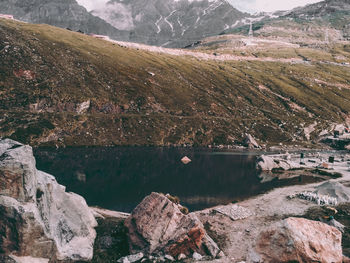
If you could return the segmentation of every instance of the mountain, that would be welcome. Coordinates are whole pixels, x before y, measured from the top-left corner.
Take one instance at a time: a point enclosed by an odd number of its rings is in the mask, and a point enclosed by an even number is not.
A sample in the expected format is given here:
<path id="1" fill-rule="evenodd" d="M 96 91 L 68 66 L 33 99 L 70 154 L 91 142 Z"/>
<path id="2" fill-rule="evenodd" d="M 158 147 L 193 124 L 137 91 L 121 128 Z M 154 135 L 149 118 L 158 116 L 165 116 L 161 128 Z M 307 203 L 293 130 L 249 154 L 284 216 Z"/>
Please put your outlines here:
<path id="1" fill-rule="evenodd" d="M 238 21 L 250 15 L 241 12 L 232 7 L 226 0 L 111 0 L 104 6 L 89 13 L 85 8 L 81 6 L 74 0 L 4 0 L 0 2 L 0 13 L 11 14 L 17 19 L 28 22 L 35 23 L 44 23 L 64 28 L 69 28 L 76 31 L 80 30 L 87 33 L 93 33 L 103 35 L 107 35 L 113 39 L 137 42 L 153 45 L 163 45 L 169 47 L 184 47 L 197 41 L 205 37 L 219 34 L 225 30 L 232 27 Z"/>
<path id="2" fill-rule="evenodd" d="M 219 34 L 225 30 L 234 26 L 236 22 L 250 15 L 241 12 L 234 8 L 225 0 L 111 0 L 105 6 L 100 9 L 92 11 L 92 14 L 100 17 L 115 27 L 121 30 L 126 30 L 130 32 L 130 41 L 144 43 L 154 45 L 172 47 L 184 47 L 197 41 L 205 37 Z"/>
<path id="3" fill-rule="evenodd" d="M 321 2 L 292 10 L 286 17 L 293 19 L 297 21 L 313 21 L 318 24 L 328 26 L 341 31 L 344 38 L 350 38 L 350 0 L 327 0 Z"/>
<path id="4" fill-rule="evenodd" d="M 124 40 L 128 40 L 128 32 L 116 29 L 112 26 L 100 18 L 92 15 L 85 8 L 81 6 L 74 0 L 2 0 L 0 3 L 0 13 L 13 15 L 16 19 L 27 22 L 54 25 L 63 28 L 69 28 L 75 31 L 79 30 L 86 33 L 92 33 L 104 35 L 109 35 L 110 37 Z"/>
<path id="5" fill-rule="evenodd" d="M 311 142 L 316 142 L 320 133 L 338 123 L 342 123 L 350 117 L 350 43 L 335 43 L 327 49 L 291 46 L 286 44 L 284 48 L 262 39 L 265 49 L 242 49 L 232 48 L 226 51 L 219 49 L 207 51 L 172 50 L 138 45 L 131 47 L 47 25 L 38 25 L 0 19 L 0 137 L 7 137 L 35 145 L 48 146 L 91 145 L 228 145 L 239 144 L 247 132 L 263 144 L 276 144 L 280 143 L 293 145 L 303 143 L 310 136 Z"/>
<path id="6" fill-rule="evenodd" d="M 253 27 L 255 36 L 269 37 L 274 38 L 283 38 L 295 43 L 321 44 L 321 42 L 332 42 L 350 39 L 350 0 L 327 0 L 324 1 L 297 8 L 285 13 L 281 13 L 276 17 L 266 17 L 257 21 L 254 21 Z M 225 32 L 226 34 L 233 33 L 248 34 L 249 26 L 245 25 Z"/>

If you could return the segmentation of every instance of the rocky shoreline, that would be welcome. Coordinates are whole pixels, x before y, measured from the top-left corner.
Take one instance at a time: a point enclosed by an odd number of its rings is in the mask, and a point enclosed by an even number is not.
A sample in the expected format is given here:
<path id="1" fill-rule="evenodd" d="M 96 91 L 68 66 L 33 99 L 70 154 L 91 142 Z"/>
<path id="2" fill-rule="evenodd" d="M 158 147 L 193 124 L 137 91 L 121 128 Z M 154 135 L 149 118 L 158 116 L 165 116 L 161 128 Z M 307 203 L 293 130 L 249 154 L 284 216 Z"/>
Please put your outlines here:
<path id="1" fill-rule="evenodd" d="M 285 173 L 289 176 L 295 176 L 308 170 L 324 171 L 316 176 L 322 176 L 328 181 L 324 182 L 275 189 L 265 194 L 234 204 L 224 205 L 191 213 L 181 205 L 178 198 L 158 193 L 153 193 L 147 197 L 129 214 L 89 207 L 83 198 L 75 194 L 65 192 L 65 187 L 58 184 L 52 176 L 37 170 L 31 147 L 6 139 L 0 141 L 0 260 L 11 263 L 75 262 L 190 262 L 194 261 L 211 262 L 287 262 L 291 261 L 304 262 L 348 262 L 346 256 L 350 256 L 350 204 L 350 173 L 349 168 L 350 156 L 344 153 L 335 157 L 333 163 L 327 162 L 327 156 L 314 153 L 301 161 L 297 154 L 288 155 L 262 156 L 257 164 L 258 169 L 263 170 L 273 179 Z M 296 174 L 287 173 L 296 169 Z M 341 177 L 334 175 L 341 172 Z"/>

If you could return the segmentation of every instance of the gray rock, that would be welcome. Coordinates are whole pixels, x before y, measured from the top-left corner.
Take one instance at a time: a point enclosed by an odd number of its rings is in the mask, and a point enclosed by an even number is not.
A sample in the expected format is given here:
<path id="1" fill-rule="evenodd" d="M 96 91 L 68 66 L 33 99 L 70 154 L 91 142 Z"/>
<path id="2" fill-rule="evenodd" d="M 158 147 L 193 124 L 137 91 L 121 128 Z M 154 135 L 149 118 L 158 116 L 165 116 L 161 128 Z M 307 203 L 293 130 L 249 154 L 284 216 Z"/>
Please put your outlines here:
<path id="1" fill-rule="evenodd" d="M 133 263 L 141 260 L 144 256 L 145 255 L 141 252 L 136 254 L 135 254 L 120 258 L 117 262 L 121 263 L 125 263 L 128 262 Z"/>
<path id="2" fill-rule="evenodd" d="M 45 258 L 50 254 L 52 260 L 91 260 L 93 253 L 93 246 L 96 235 L 94 228 L 97 224 L 91 211 L 82 197 L 73 193 L 65 193 L 65 187 L 58 184 L 53 176 L 36 170 L 35 163 L 31 147 L 8 140 L 0 140 L 0 147 L 0 192 L 0 229 L 0 250 L 9 255 L 13 253 L 20 257 L 30 256 L 37 258 Z"/>
<path id="3" fill-rule="evenodd" d="M 253 214 L 250 210 L 243 207 L 239 206 L 235 204 L 232 204 L 228 205 L 215 208 L 212 210 L 214 211 L 227 216 L 230 218 L 234 221 L 244 219 L 249 217 L 253 215 Z"/>
<path id="4" fill-rule="evenodd" d="M 170 261 L 175 261 L 174 257 L 173 257 L 170 255 L 165 255 L 165 259 L 169 260 Z"/>
<path id="5" fill-rule="evenodd" d="M 203 256 L 202 258 L 202 255 L 198 254 L 200 253 L 194 252 L 192 256 L 194 258 L 192 259 L 198 260 L 202 260 Z"/>

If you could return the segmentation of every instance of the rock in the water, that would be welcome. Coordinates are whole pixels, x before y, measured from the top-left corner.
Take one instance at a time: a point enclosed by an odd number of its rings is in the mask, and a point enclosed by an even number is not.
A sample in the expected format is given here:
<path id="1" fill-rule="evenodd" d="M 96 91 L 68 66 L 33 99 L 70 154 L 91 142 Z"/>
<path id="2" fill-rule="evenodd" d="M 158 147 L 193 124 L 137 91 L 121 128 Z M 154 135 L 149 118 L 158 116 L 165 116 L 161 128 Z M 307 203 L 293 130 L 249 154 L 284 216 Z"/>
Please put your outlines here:
<path id="1" fill-rule="evenodd" d="M 289 218 L 273 225 L 260 233 L 252 250 L 249 254 L 249 258 L 248 262 L 326 262 L 342 263 L 342 249 L 341 245 L 342 235 L 340 231 L 321 222 L 307 220 L 302 218 Z"/>
<path id="2" fill-rule="evenodd" d="M 135 252 L 141 250 L 147 254 L 160 253 L 168 254 L 174 257 L 184 254 L 190 256 L 194 252 L 205 254 L 215 257 L 220 251 L 216 244 L 207 234 L 202 223 L 199 220 L 196 215 L 192 214 L 185 215 L 180 210 L 178 204 L 172 202 L 163 194 L 153 193 L 148 196 L 135 208 L 130 217 L 126 220 L 125 224 L 129 231 L 130 252 Z"/>
<path id="3" fill-rule="evenodd" d="M 50 258 L 50 260 L 91 260 L 93 253 L 93 246 L 96 235 L 94 228 L 97 224 L 91 211 L 82 197 L 72 193 L 65 193 L 65 187 L 58 184 L 52 175 L 36 170 L 34 157 L 30 146 L 26 146 L 10 140 L 0 140 L 0 147 L 0 253 L 19 257 Z"/>
<path id="4" fill-rule="evenodd" d="M 245 134 L 244 145 L 245 146 L 252 149 L 255 148 L 260 148 L 259 144 L 256 141 L 253 137 L 253 136 L 249 134 Z"/>
<path id="5" fill-rule="evenodd" d="M 187 164 L 189 164 L 192 160 L 186 156 L 182 158 L 181 161 L 182 163 L 186 165 Z"/>

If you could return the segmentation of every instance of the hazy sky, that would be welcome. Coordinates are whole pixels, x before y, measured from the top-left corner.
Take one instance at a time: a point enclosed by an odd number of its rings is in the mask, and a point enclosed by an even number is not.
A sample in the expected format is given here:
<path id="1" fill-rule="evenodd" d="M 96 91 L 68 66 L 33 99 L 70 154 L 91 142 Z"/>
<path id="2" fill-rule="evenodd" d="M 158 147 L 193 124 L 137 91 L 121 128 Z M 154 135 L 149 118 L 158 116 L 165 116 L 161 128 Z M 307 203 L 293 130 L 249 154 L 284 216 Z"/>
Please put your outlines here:
<path id="1" fill-rule="evenodd" d="M 235 7 L 243 11 L 250 12 L 272 11 L 281 10 L 288 10 L 298 6 L 302 6 L 311 3 L 320 2 L 320 0 L 227 0 Z M 77 2 L 87 8 L 88 12 L 99 7 L 98 6 L 104 5 L 109 0 L 77 0 Z"/>

